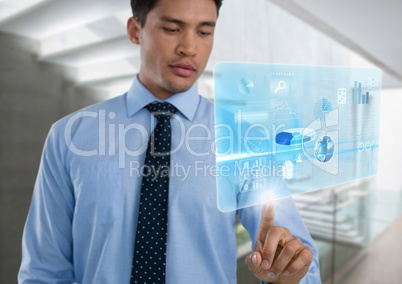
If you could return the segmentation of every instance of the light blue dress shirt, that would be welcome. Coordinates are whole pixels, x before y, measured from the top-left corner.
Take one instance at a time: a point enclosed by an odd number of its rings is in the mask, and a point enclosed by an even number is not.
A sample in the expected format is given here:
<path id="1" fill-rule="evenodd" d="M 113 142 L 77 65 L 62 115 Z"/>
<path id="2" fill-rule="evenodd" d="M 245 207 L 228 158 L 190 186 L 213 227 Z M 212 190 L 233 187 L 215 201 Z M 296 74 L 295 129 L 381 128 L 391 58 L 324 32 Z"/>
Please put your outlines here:
<path id="1" fill-rule="evenodd" d="M 154 117 L 144 107 L 157 99 L 136 79 L 127 94 L 87 107 L 60 120 L 53 125 L 46 140 L 32 201 L 23 236 L 23 259 L 18 277 L 19 283 L 108 283 L 115 284 L 129 283 L 133 258 L 141 185 L 141 169 L 144 161 L 148 138 L 156 122 Z M 166 284 L 195 283 L 236 283 L 236 255 L 235 222 L 237 213 L 254 241 L 259 227 L 261 207 L 257 206 L 227 213 L 220 212 L 217 208 L 215 157 L 213 153 L 214 127 L 213 104 L 197 94 L 195 86 L 187 91 L 166 99 L 180 111 L 172 118 L 172 145 L 169 198 L 169 217 L 166 264 Z M 293 235 L 301 238 L 303 242 L 311 247 L 314 253 L 314 260 L 308 273 L 301 283 L 320 283 L 317 252 L 312 240 L 303 223 L 292 200 L 290 198 L 277 201 L 275 224 L 290 229 Z"/>

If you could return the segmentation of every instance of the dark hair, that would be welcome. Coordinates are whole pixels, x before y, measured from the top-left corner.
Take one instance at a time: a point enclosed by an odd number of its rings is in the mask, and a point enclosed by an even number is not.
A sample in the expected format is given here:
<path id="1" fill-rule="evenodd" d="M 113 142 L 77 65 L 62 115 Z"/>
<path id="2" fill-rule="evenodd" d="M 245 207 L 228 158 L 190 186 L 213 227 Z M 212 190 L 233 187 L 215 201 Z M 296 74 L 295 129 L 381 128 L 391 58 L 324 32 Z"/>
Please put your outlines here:
<path id="1" fill-rule="evenodd" d="M 139 22 L 142 27 L 145 25 L 147 14 L 153 9 L 156 4 L 158 0 L 131 0 L 131 5 L 133 16 L 138 19 Z M 216 5 L 218 14 L 219 14 L 219 10 L 222 4 L 222 0 L 214 0 L 214 1 Z"/>

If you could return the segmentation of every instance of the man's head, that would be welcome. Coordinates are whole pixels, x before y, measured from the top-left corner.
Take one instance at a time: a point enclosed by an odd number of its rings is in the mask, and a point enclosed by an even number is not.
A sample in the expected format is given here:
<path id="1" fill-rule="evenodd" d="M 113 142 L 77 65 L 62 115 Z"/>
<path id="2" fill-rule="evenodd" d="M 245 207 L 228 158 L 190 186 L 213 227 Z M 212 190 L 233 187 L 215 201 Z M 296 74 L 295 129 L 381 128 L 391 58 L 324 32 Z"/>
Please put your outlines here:
<path id="1" fill-rule="evenodd" d="M 131 7 L 134 19 L 135 18 L 137 18 L 142 28 L 145 24 L 147 15 L 149 11 L 153 9 L 156 4 L 157 4 L 158 0 L 131 0 Z M 214 0 L 217 9 L 217 13 L 219 14 L 219 10 L 222 4 L 222 0 Z"/>
<path id="2" fill-rule="evenodd" d="M 213 46 L 213 34 L 221 1 L 215 0 L 135 0 L 131 2 L 135 17 L 128 19 L 127 29 L 130 40 L 134 43 L 140 45 L 141 59 L 141 65 L 139 75 L 141 82 L 157 97 L 164 99 L 175 93 L 187 91 L 202 73 L 206 65 Z"/>

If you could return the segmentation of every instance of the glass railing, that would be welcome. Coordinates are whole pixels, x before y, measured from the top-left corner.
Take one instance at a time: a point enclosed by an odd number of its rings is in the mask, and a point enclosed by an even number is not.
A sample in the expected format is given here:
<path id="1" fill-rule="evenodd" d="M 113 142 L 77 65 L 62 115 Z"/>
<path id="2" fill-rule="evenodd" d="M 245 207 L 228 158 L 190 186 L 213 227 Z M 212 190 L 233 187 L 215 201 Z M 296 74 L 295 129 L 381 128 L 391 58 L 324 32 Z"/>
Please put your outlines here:
<path id="1" fill-rule="evenodd" d="M 314 240 L 319 253 L 320 270 L 323 283 L 342 283 L 345 276 L 367 256 L 367 247 L 390 225 L 402 214 L 402 191 L 388 190 L 377 190 L 371 185 L 372 179 L 366 179 L 361 181 L 350 183 L 336 188 L 321 190 L 301 195 L 294 196 L 294 200 L 305 223 Z M 238 223 L 236 227 L 239 262 L 244 261 L 244 257 L 251 249 L 251 243 L 247 231 Z"/>

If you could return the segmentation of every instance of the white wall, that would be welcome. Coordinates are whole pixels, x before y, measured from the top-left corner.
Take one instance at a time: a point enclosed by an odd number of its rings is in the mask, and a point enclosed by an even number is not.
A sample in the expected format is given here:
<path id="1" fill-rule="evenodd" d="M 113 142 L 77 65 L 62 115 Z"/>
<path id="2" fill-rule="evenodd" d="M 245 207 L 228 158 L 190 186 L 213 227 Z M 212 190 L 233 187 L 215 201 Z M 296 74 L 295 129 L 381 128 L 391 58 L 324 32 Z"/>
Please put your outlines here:
<path id="1" fill-rule="evenodd" d="M 402 190 L 402 165 L 401 167 L 402 159 L 402 113 L 401 109 L 402 103 L 402 89 L 386 89 L 382 91 L 381 108 L 380 133 L 380 149 L 379 153 L 380 156 L 379 169 L 376 181 L 377 188 L 383 190 Z"/>
<path id="2" fill-rule="evenodd" d="M 326 65 L 349 65 L 349 50 L 311 26 L 279 7 L 265 0 L 246 1 L 242 0 L 224 1 L 216 30 L 215 47 L 210 61 L 214 64 L 216 60 L 247 61 L 274 63 Z"/>
<path id="3" fill-rule="evenodd" d="M 242 0 L 223 1 L 216 30 L 214 48 L 206 69 L 207 73 L 198 82 L 199 93 L 213 100 L 213 83 L 212 76 L 213 66 L 220 61 L 254 62 L 265 63 L 312 65 L 349 66 L 350 62 L 351 51 L 334 40 L 283 9 L 265 0 L 246 1 Z"/>

